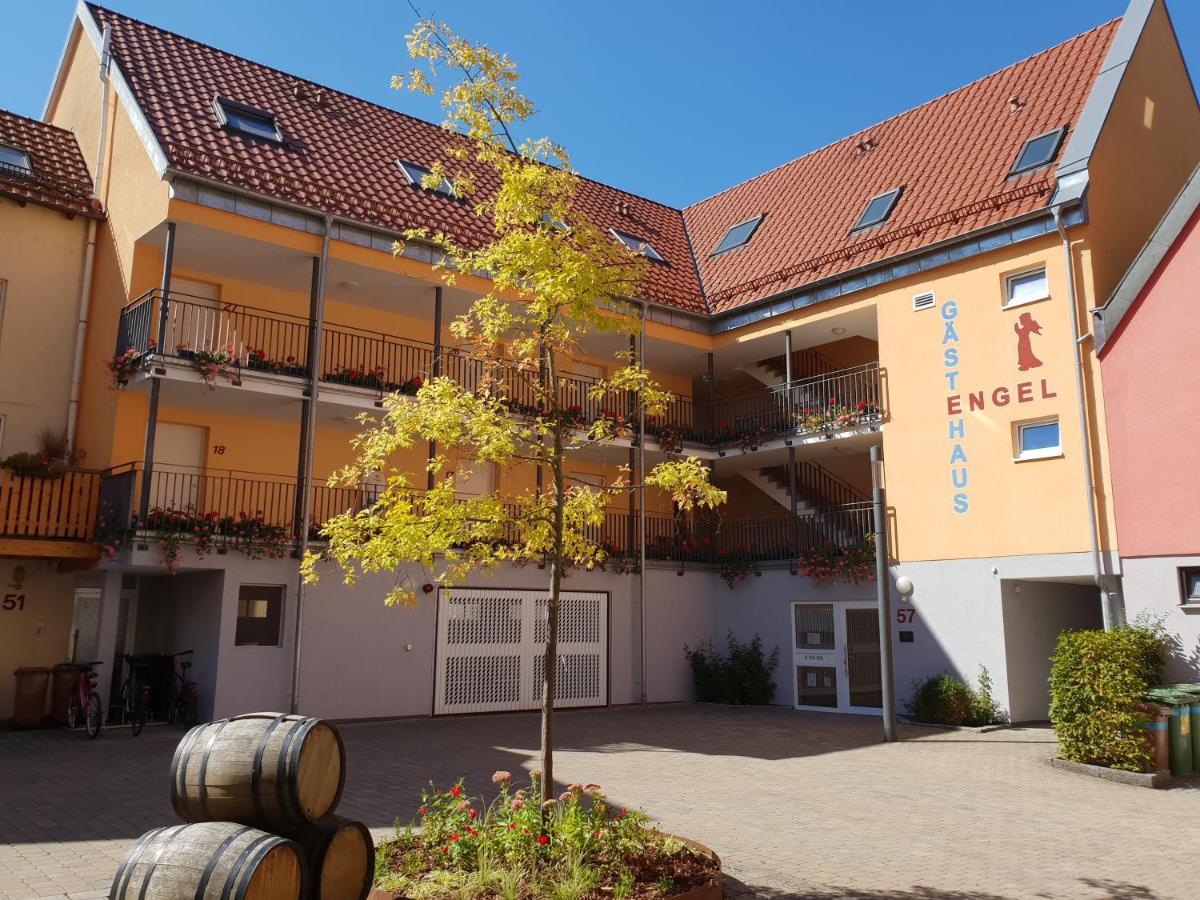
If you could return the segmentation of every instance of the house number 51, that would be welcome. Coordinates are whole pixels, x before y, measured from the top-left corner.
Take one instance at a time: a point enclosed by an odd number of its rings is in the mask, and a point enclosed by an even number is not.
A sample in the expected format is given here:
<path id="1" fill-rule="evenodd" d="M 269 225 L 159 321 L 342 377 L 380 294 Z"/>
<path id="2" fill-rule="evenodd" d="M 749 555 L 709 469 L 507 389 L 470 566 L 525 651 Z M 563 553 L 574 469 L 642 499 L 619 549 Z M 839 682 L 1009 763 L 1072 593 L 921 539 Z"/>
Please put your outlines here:
<path id="1" fill-rule="evenodd" d="M 24 594 L 10 594 L 5 595 L 3 600 L 0 604 L 0 609 L 6 611 L 23 610 L 25 606 L 25 600 L 26 598 Z"/>

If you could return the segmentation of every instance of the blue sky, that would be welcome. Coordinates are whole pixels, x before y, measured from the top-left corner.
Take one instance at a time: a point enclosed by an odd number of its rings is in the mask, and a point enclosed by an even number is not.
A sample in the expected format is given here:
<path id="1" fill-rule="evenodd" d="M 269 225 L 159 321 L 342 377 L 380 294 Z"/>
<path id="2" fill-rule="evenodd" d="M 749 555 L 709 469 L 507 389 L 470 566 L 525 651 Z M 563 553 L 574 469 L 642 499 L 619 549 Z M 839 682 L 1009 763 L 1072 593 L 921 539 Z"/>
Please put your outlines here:
<path id="1" fill-rule="evenodd" d="M 462 33 L 511 54 L 521 67 L 524 88 L 540 109 L 531 131 L 566 144 L 578 169 L 589 176 L 676 206 L 686 205 L 1123 14 L 1124 0 L 926 0 L 920 3 L 879 0 L 709 2 L 704 0 L 419 0 L 422 11 L 448 21 Z M 389 89 L 389 76 L 408 67 L 403 38 L 414 18 L 405 0 L 109 0 L 108 5 L 127 14 L 311 80 L 428 118 L 441 119 L 435 102 Z M 4 52 L 0 54 L 0 107 L 39 117 L 74 9 L 73 0 L 6 3 Z M 1200 67 L 1200 2 L 1177 0 L 1168 4 L 1190 68 Z"/>

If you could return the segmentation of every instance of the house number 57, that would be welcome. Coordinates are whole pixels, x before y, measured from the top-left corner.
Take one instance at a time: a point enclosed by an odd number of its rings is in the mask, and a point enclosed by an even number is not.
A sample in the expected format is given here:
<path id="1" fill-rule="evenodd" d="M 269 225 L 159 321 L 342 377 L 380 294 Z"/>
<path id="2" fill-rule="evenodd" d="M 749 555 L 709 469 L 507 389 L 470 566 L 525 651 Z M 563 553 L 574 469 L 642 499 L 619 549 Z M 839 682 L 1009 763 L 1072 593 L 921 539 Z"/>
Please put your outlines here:
<path id="1" fill-rule="evenodd" d="M 915 621 L 916 613 L 916 609 L 912 607 L 901 607 L 896 610 L 896 619 L 899 624 L 911 624 Z"/>

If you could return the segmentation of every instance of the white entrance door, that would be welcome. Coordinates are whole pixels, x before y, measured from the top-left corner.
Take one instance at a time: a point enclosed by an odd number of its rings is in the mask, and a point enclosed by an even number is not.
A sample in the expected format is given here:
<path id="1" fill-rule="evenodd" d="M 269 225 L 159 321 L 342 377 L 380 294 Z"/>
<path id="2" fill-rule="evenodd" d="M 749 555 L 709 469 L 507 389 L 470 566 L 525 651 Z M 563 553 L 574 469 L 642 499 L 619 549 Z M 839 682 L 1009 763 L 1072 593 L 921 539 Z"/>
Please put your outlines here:
<path id="1" fill-rule="evenodd" d="M 793 646 L 796 708 L 802 709 L 874 714 L 880 714 L 882 706 L 882 687 L 879 631 L 876 605 L 869 600 L 833 603 L 814 603 L 802 602 L 793 604 Z"/>
<path id="2" fill-rule="evenodd" d="M 207 429 L 199 426 L 160 422 L 156 427 L 151 490 L 151 506 L 178 511 L 200 508 L 204 464 L 207 446 Z"/>
<path id="3" fill-rule="evenodd" d="M 547 591 L 457 588 L 447 593 L 443 588 L 439 593 L 434 713 L 440 714 L 539 709 L 545 656 Z M 607 594 L 602 592 L 562 592 L 559 625 L 556 707 L 598 706 L 607 704 Z"/>

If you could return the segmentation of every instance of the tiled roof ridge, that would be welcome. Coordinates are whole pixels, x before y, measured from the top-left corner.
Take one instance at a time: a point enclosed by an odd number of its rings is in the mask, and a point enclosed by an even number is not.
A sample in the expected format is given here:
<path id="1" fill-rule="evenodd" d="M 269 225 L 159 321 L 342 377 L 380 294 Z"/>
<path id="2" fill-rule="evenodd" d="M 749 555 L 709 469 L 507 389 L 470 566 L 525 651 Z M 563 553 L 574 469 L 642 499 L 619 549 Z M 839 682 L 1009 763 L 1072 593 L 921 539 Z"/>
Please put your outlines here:
<path id="1" fill-rule="evenodd" d="M 96 3 L 86 2 L 88 9 L 96 9 L 136 24 L 200 46 L 229 58 L 269 70 L 281 76 L 359 103 L 364 103 L 390 114 L 400 116 L 421 126 L 444 130 L 441 125 L 404 111 L 295 74 L 265 63 L 228 51 L 192 37 L 164 28 Z M 633 198 L 653 204 L 681 215 L 683 209 L 582 174 L 576 171 L 577 175 L 582 179 Z"/>
<path id="2" fill-rule="evenodd" d="M 979 77 L 969 82 L 861 128 L 743 180 L 687 205 L 683 208 L 685 212 L 723 195 L 743 187 L 801 161 L 861 135 L 865 135 L 897 119 L 950 97 L 1012 69 L 1120 22 L 1122 17 L 1117 17 L 1078 33 L 1046 48 Z"/>
<path id="3" fill-rule="evenodd" d="M 706 300 L 711 307 L 747 291 L 759 291 L 773 282 L 781 282 L 807 271 L 815 271 L 834 262 L 849 259 L 867 250 L 876 249 L 899 240 L 921 234 L 931 228 L 968 217 L 988 208 L 999 208 L 1029 197 L 1050 193 L 1054 185 L 1048 176 L 1037 181 L 978 200 L 956 209 L 942 211 L 930 218 L 888 231 L 766 274 L 760 275 L 707 296 Z"/>

